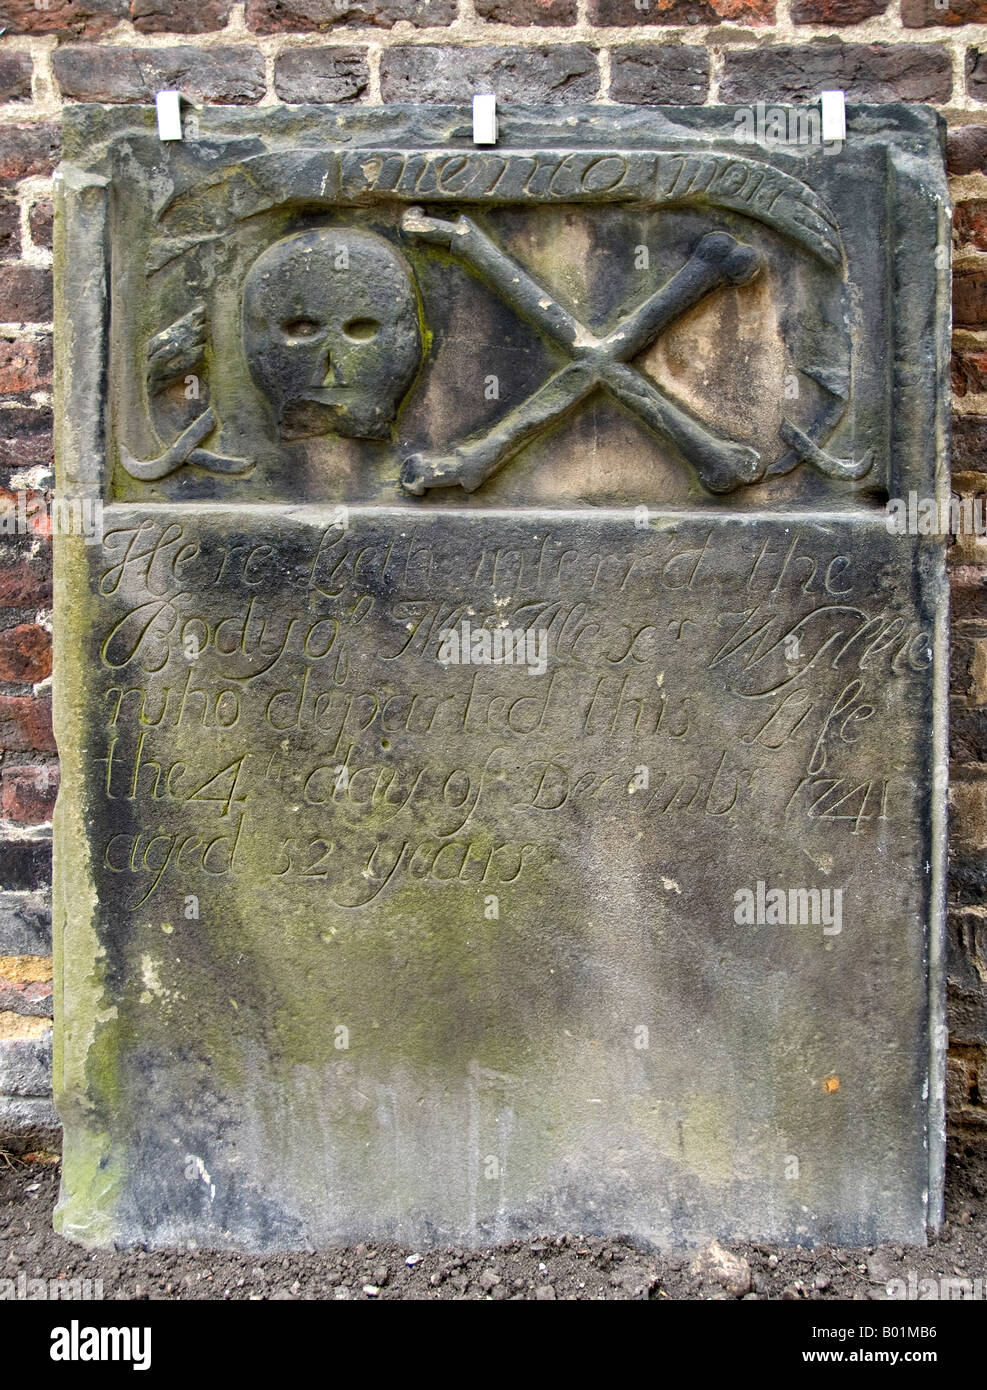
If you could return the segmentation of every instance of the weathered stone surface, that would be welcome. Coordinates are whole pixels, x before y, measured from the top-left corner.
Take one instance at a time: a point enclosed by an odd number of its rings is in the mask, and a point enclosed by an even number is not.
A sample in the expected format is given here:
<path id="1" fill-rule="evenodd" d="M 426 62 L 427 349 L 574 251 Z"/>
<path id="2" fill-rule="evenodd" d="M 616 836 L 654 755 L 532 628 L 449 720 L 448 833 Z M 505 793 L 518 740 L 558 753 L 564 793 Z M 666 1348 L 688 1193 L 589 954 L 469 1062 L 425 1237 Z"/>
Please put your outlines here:
<path id="1" fill-rule="evenodd" d="M 278 58 L 275 68 L 275 90 L 281 100 L 289 102 L 340 102 L 354 100 L 365 90 L 369 79 L 366 49 L 312 48 L 288 49 Z"/>
<path id="2" fill-rule="evenodd" d="M 539 47 L 480 46 L 466 49 L 449 45 L 398 46 L 384 51 L 381 62 L 381 91 L 386 102 L 405 102 L 417 99 L 440 102 L 467 102 L 480 90 L 494 90 L 502 102 L 581 102 L 596 96 L 600 82 L 596 56 L 589 46 L 577 44 Z"/>
<path id="3" fill-rule="evenodd" d="M 660 46 L 631 44 L 615 48 L 611 54 L 611 99 L 630 103 L 681 104 L 701 104 L 706 100 L 709 84 L 709 57 L 706 49 L 684 45 L 664 45 Z"/>
<path id="4" fill-rule="evenodd" d="M 59 47 L 53 54 L 53 67 L 63 96 L 78 101 L 152 102 L 157 91 L 163 88 L 177 88 L 194 101 L 242 104 L 257 102 L 265 92 L 264 56 L 255 48 L 243 44 L 202 48 L 185 46 L 151 49 L 130 49 L 118 47 L 94 47 L 82 44 Z"/>
<path id="5" fill-rule="evenodd" d="M 503 108 L 497 148 L 474 148 L 468 107 L 202 113 L 200 140 L 162 146 L 150 112 L 80 109 L 69 118 L 58 225 L 60 396 L 59 481 L 63 501 L 105 500 L 102 538 L 56 532 L 56 720 L 63 779 L 55 814 L 59 1105 L 66 1136 L 59 1228 L 90 1243 L 184 1241 L 268 1249 L 361 1238 L 487 1243 L 536 1230 L 628 1231 L 646 1242 L 920 1240 L 941 1216 L 945 613 L 943 537 L 888 531 L 884 498 L 932 493 L 944 463 L 948 229 L 938 121 L 925 110 L 852 111 L 845 151 L 739 142 L 732 108 Z M 744 1271 L 723 1259 L 704 1270 L 740 1294 Z"/>
<path id="6" fill-rule="evenodd" d="M 900 100 L 920 102 L 945 102 L 952 91 L 952 68 L 949 52 L 935 44 L 839 44 L 826 41 L 794 47 L 780 45 L 761 49 L 724 50 L 724 75 L 719 89 L 723 100 L 737 102 L 817 100 L 820 90 L 830 87 L 842 88 L 850 101 L 873 102 Z"/>

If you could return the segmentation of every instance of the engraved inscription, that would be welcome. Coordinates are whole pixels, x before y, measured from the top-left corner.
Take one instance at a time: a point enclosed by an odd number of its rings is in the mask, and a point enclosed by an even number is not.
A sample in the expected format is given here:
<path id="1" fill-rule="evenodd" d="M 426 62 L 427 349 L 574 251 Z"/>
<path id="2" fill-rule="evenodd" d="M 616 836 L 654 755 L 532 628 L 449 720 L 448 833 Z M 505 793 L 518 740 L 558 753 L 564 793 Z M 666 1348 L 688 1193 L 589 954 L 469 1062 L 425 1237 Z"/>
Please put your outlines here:
<path id="1" fill-rule="evenodd" d="M 189 524 L 145 519 L 109 530 L 99 587 L 107 603 L 99 649 L 106 680 L 101 699 L 100 796 L 133 824 L 108 836 L 100 852 L 104 872 L 124 878 L 127 908 L 136 911 L 197 876 L 237 878 L 247 863 L 264 878 L 322 887 L 323 900 L 344 911 L 368 908 L 425 878 L 449 886 L 509 888 L 527 876 L 576 872 L 574 826 L 590 811 L 643 827 L 710 816 L 737 830 L 755 813 L 784 822 L 803 819 L 861 834 L 893 817 L 895 777 L 887 775 L 875 709 L 907 709 L 911 684 L 923 681 L 931 658 L 929 632 L 878 601 L 859 602 L 854 557 L 799 531 L 781 548 L 764 541 L 743 566 L 719 551 L 709 528 L 681 539 L 628 529 L 626 547 L 609 553 L 569 543 L 549 525 L 542 536 L 478 550 L 463 538 L 439 542 L 427 529 L 387 535 L 375 523 L 302 530 L 288 550 L 271 543 L 237 543 Z M 540 666 L 470 665 L 469 652 L 490 651 L 479 638 L 504 631 L 539 634 Z M 443 637 L 466 623 L 460 666 L 442 662 Z M 571 761 L 558 757 L 560 738 L 580 751 Z"/>

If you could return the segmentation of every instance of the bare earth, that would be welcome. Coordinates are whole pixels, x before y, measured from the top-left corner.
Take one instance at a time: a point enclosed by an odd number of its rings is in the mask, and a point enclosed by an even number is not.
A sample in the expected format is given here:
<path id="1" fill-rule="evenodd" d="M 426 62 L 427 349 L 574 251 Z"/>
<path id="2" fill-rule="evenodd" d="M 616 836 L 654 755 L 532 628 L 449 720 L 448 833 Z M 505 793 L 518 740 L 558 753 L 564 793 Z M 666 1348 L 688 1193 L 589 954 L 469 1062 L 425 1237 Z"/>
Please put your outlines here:
<path id="1" fill-rule="evenodd" d="M 969 1145 L 953 1142 L 947 1174 L 947 1225 L 929 1248 L 895 1246 L 855 1249 L 791 1248 L 738 1244 L 706 1255 L 695 1251 L 656 1253 L 639 1249 L 629 1241 L 571 1234 L 503 1245 L 484 1252 L 454 1247 L 422 1252 L 379 1243 L 316 1252 L 266 1256 L 200 1250 L 88 1252 L 52 1233 L 50 1216 L 57 1192 L 58 1166 L 51 1160 L 24 1161 L 0 1153 L 0 1280 L 44 1279 L 101 1280 L 103 1299 L 356 1300 L 519 1300 L 747 1299 L 886 1300 L 888 1280 L 987 1279 L 987 1144 Z"/>

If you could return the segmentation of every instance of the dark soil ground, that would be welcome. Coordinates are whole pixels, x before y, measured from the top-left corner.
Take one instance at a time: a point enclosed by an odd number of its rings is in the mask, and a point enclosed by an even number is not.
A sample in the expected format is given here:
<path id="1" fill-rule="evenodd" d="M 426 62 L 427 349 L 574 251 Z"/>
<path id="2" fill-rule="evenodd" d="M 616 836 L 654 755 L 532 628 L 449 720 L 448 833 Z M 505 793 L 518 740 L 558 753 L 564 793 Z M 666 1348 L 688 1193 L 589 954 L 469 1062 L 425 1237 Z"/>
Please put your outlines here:
<path id="1" fill-rule="evenodd" d="M 0 1155 L 0 1279 L 101 1280 L 103 1299 L 330 1300 L 334 1299 L 543 1300 L 719 1299 L 886 1300 L 888 1280 L 966 1279 L 987 1281 L 987 1145 L 952 1144 L 946 1196 L 947 1223 L 939 1237 L 926 1248 L 896 1245 L 851 1249 L 731 1245 L 729 1251 L 697 1256 L 695 1251 L 655 1254 L 624 1240 L 567 1234 L 477 1251 L 454 1247 L 422 1252 L 377 1243 L 320 1252 L 265 1256 L 200 1250 L 88 1252 L 54 1234 L 50 1218 L 57 1192 L 58 1170 L 54 1161 L 25 1161 Z"/>

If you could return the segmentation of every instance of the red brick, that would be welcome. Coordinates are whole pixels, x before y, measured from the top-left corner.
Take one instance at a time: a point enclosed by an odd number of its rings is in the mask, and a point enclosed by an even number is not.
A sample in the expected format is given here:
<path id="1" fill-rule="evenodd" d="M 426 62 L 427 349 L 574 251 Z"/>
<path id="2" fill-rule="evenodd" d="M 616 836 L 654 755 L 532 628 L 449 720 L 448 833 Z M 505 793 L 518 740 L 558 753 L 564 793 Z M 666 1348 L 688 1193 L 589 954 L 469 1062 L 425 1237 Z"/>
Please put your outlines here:
<path id="1" fill-rule="evenodd" d="M 247 0 L 246 17 L 248 26 L 257 33 L 300 32 L 323 31 L 346 24 L 389 28 L 399 21 L 406 21 L 417 27 L 447 25 L 456 18 L 456 0 Z"/>
<path id="2" fill-rule="evenodd" d="M 633 0 L 590 0 L 589 15 L 591 23 L 639 28 L 650 25 L 675 25 L 715 23 L 720 20 L 741 24 L 771 24 L 775 18 L 775 0 L 651 0 L 647 8 L 637 8 Z"/>
<path id="3" fill-rule="evenodd" d="M 953 321 L 955 326 L 973 328 L 987 327 L 987 264 L 983 267 L 962 267 L 953 273 Z"/>
<path id="4" fill-rule="evenodd" d="M 56 34 L 63 37 L 97 35 L 105 32 L 128 16 L 129 8 L 128 0 L 49 0 L 46 6 L 38 6 L 34 0 L 0 0 L 0 27 L 12 34 Z"/>
<path id="5" fill-rule="evenodd" d="M 48 538 L 52 532 L 48 506 L 49 496 L 43 491 L 33 489 L 9 490 L 0 486 L 0 533 L 6 536 L 24 534 Z"/>
<path id="6" fill-rule="evenodd" d="M 613 101 L 646 104 L 702 104 L 707 97 L 709 85 L 709 57 L 705 48 L 680 44 L 652 44 L 621 44 L 612 50 L 610 96 Z"/>
<path id="7" fill-rule="evenodd" d="M 964 414 L 954 414 L 952 421 L 952 466 L 954 472 L 987 472 L 987 416 Z"/>
<path id="8" fill-rule="evenodd" d="M 0 339 L 0 393 L 7 395 L 25 394 L 37 390 L 50 388 L 52 369 L 52 344 L 50 335 L 37 339 Z"/>
<path id="9" fill-rule="evenodd" d="M 52 278 L 50 270 L 32 266 L 15 264 L 0 267 L 0 322 L 46 322 L 52 319 Z"/>
<path id="10" fill-rule="evenodd" d="M 17 546 L 7 545 L 0 547 L 0 607 L 31 608 L 50 605 L 52 598 L 52 584 L 50 544 L 46 544 L 33 553 L 24 545 Z"/>
<path id="11" fill-rule="evenodd" d="M 3 767 L 0 788 L 0 812 L 5 820 L 26 824 L 38 824 L 50 821 L 59 783 L 59 772 L 57 766 L 31 766 Z"/>
<path id="12" fill-rule="evenodd" d="M 490 21 L 519 25 L 542 25 L 563 26 L 575 23 L 577 16 L 577 0 L 474 0 L 475 8 L 479 15 Z"/>
<path id="13" fill-rule="evenodd" d="M 11 1011 L 23 1015 L 48 1017 L 52 1016 L 52 981 L 24 981 L 10 980 L 0 975 L 0 1011 Z"/>
<path id="14" fill-rule="evenodd" d="M 0 53 L 0 101 L 8 101 L 31 98 L 31 78 L 33 63 L 30 54 L 8 51 Z"/>
<path id="15" fill-rule="evenodd" d="M 935 0 L 901 0 L 901 15 L 903 25 L 908 28 L 919 28 L 935 26 L 954 26 L 969 23 L 982 23 L 987 21 L 987 0 L 951 0 L 941 5 L 936 5 Z"/>
<path id="16" fill-rule="evenodd" d="M 987 250 L 987 199 L 971 199 L 958 203 L 954 209 L 953 224 L 959 243 L 969 245 L 982 250 Z"/>
<path id="17" fill-rule="evenodd" d="M 258 49 L 244 45 L 206 47 L 183 46 L 149 49 L 73 45 L 57 48 L 53 56 L 54 72 L 64 97 L 87 102 L 152 103 L 156 92 L 162 88 L 177 89 L 193 100 L 226 104 L 249 104 L 260 100 L 265 91 L 265 61 Z"/>
<path id="18" fill-rule="evenodd" d="M 52 433 L 52 413 L 49 407 L 32 405 L 4 404 L 0 406 L 0 468 L 15 468 L 20 469 L 40 464 L 50 464 L 53 460 Z"/>
<path id="19" fill-rule="evenodd" d="M 29 213 L 29 224 L 32 243 L 37 247 L 51 249 L 53 242 L 53 204 L 50 198 L 39 198 L 31 205 Z"/>
<path id="20" fill-rule="evenodd" d="M 35 751 L 56 752 L 51 720 L 51 702 L 43 697 L 0 695 L 0 748 L 18 751 Z"/>
<path id="21" fill-rule="evenodd" d="M 20 212 L 16 199 L 10 195 L 0 193 L 0 259 L 16 259 L 21 253 Z"/>
<path id="22" fill-rule="evenodd" d="M 474 92 L 493 91 L 505 102 L 579 103 L 592 100 L 598 91 L 599 75 L 596 54 L 587 44 L 557 45 L 483 45 L 464 49 L 450 44 L 436 45 L 398 45 L 384 50 L 381 66 L 381 92 L 385 102 L 468 102 Z"/>
<path id="23" fill-rule="evenodd" d="M 987 169 L 987 126 L 973 124 L 950 128 L 947 132 L 947 169 L 950 174 L 963 175 Z"/>
<path id="24" fill-rule="evenodd" d="M 793 21 L 799 24 L 814 24 L 841 25 L 858 23 L 885 12 L 890 0 L 793 0 L 791 14 Z"/>
<path id="25" fill-rule="evenodd" d="M 949 684 L 951 698 L 966 702 L 972 698 L 974 691 L 973 663 L 975 658 L 975 645 L 974 641 L 955 631 L 950 634 Z"/>
<path id="26" fill-rule="evenodd" d="M 291 103 L 307 103 L 355 101 L 366 88 L 369 81 L 369 72 L 365 49 L 347 49 L 339 47 L 306 47 L 287 49 L 277 60 L 274 79 L 275 91 L 281 100 Z"/>
<path id="27" fill-rule="evenodd" d="M 60 133 L 57 126 L 46 123 L 3 125 L 0 141 L 0 179 L 15 180 L 30 176 L 51 174 L 60 155 Z"/>
<path id="28" fill-rule="evenodd" d="M 218 30 L 226 26 L 232 6 L 232 0 L 196 0 L 192 4 L 185 0 L 130 0 L 130 15 L 135 27 L 142 32 L 199 33 Z"/>
<path id="29" fill-rule="evenodd" d="M 0 629 L 0 680 L 33 684 L 45 680 L 52 672 L 52 647 L 50 634 L 36 624 L 24 623 L 8 629 Z"/>
<path id="30" fill-rule="evenodd" d="M 979 394 L 987 390 L 987 350 L 954 349 L 951 359 L 951 378 L 953 392 L 960 397 L 970 392 Z"/>
<path id="31" fill-rule="evenodd" d="M 987 51 L 974 47 L 967 49 L 966 62 L 966 83 L 968 95 L 977 100 L 987 101 Z"/>
<path id="32" fill-rule="evenodd" d="M 949 53 L 937 44 L 845 44 L 827 39 L 800 46 L 777 45 L 763 48 L 727 49 L 724 55 L 725 68 L 719 91 L 720 101 L 746 104 L 760 101 L 813 101 L 824 87 L 844 89 L 849 99 L 856 102 L 891 102 L 896 101 L 945 102 L 952 92 L 952 63 Z"/>
<path id="33" fill-rule="evenodd" d="M 980 567 L 963 566 L 950 573 L 951 602 L 950 609 L 952 621 L 971 619 L 982 621 L 987 618 L 987 578 Z M 970 718 L 964 718 L 955 711 L 951 721 L 950 732 L 951 742 L 955 745 L 958 738 L 969 734 Z M 954 750 L 953 757 L 960 756 Z"/>
<path id="34" fill-rule="evenodd" d="M 16 438 L 0 438 L 0 468 L 20 471 L 27 468 L 44 467 L 49 469 L 53 466 L 54 458 L 53 436 L 51 432 L 40 431 L 37 435 L 22 439 Z"/>

